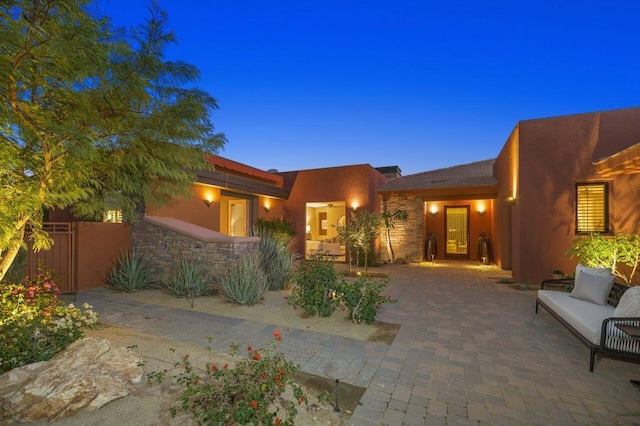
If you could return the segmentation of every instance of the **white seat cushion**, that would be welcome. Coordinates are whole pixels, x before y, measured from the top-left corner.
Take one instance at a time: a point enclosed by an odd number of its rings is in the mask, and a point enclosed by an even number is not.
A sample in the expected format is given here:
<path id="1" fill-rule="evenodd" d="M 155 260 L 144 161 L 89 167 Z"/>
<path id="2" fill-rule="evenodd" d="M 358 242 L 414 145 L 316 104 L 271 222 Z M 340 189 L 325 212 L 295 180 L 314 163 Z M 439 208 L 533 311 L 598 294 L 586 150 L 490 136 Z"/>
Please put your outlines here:
<path id="1" fill-rule="evenodd" d="M 570 297 L 570 293 L 550 290 L 538 290 L 538 297 L 541 301 L 562 318 L 583 336 L 588 340 L 596 345 L 600 345 L 600 338 L 602 323 L 605 319 L 613 316 L 615 309 L 612 305 L 601 305 L 579 299 Z"/>

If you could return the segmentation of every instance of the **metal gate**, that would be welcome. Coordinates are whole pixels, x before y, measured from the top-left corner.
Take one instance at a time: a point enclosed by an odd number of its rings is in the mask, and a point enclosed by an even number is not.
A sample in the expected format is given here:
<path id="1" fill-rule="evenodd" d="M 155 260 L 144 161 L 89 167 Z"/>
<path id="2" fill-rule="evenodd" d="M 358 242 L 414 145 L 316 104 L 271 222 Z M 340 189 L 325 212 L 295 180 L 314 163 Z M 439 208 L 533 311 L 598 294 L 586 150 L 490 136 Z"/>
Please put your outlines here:
<path id="1" fill-rule="evenodd" d="M 53 246 L 48 250 L 42 250 L 38 252 L 34 252 L 30 228 L 25 233 L 25 242 L 27 245 L 27 257 L 25 263 L 25 275 L 34 276 L 42 271 L 46 271 L 52 274 L 53 279 L 60 289 L 60 293 L 73 293 L 77 292 L 77 286 L 75 280 L 73 256 L 73 224 L 69 222 L 48 222 L 43 224 L 43 230 L 46 231 L 53 240 Z"/>

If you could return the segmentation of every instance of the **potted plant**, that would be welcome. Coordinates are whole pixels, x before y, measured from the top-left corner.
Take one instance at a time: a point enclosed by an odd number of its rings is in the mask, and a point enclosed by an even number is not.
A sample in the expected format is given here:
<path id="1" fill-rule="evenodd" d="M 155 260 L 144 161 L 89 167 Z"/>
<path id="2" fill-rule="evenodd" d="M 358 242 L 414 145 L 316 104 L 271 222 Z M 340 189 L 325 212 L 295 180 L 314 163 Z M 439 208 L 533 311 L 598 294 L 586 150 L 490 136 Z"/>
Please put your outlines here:
<path id="1" fill-rule="evenodd" d="M 552 273 L 552 278 L 555 279 L 561 279 L 566 277 L 566 275 L 563 271 L 559 270 L 554 270 Z"/>

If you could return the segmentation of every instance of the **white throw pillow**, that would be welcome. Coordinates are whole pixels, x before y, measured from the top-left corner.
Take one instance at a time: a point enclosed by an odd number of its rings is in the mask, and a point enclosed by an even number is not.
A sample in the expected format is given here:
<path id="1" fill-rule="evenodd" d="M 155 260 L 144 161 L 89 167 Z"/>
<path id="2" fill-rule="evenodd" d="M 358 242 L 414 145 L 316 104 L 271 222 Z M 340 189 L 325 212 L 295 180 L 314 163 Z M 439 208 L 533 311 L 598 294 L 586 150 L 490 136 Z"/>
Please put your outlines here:
<path id="1" fill-rule="evenodd" d="M 576 265 L 575 278 L 576 282 L 579 278 L 579 275 L 583 272 L 593 275 L 602 275 L 607 276 L 611 275 L 611 268 L 602 268 L 588 267 L 578 263 L 577 267 Z"/>
<path id="2" fill-rule="evenodd" d="M 640 317 L 640 287 L 638 286 L 627 289 L 621 298 L 614 312 L 613 317 Z"/>
<path id="3" fill-rule="evenodd" d="M 609 272 L 609 275 L 599 274 L 593 274 L 583 271 L 578 274 L 577 272 L 576 276 L 574 288 L 570 295 L 571 297 L 587 301 L 601 305 L 607 305 L 607 299 L 612 289 L 615 277 Z"/>

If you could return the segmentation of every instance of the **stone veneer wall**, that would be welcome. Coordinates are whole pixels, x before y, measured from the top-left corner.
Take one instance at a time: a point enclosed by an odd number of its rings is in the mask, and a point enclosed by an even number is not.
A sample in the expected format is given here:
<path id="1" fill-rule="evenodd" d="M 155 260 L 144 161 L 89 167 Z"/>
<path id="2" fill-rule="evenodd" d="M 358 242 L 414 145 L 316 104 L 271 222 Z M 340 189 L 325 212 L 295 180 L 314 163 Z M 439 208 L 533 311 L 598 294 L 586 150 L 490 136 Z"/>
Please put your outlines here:
<path id="1" fill-rule="evenodd" d="M 401 194 L 391 193 L 387 199 L 387 211 L 392 212 L 399 210 L 406 210 L 409 216 L 407 222 L 394 222 L 394 229 L 390 229 L 390 237 L 395 257 L 397 259 L 401 258 L 405 260 L 414 262 L 423 260 L 424 252 L 424 240 L 425 236 L 424 225 L 424 203 L 421 197 L 417 197 L 409 194 Z M 389 259 L 388 252 L 386 246 L 386 233 L 383 225 L 380 232 L 380 249 L 381 260 L 385 261 Z M 379 195 L 380 211 L 384 211 L 382 196 Z"/>
<path id="2" fill-rule="evenodd" d="M 182 259 L 195 260 L 205 273 L 210 285 L 219 290 L 221 276 L 226 273 L 235 262 L 247 256 L 258 254 L 259 239 L 254 237 L 246 238 L 234 238 L 232 242 L 205 242 L 150 223 L 144 220 L 139 220 L 132 225 L 131 245 L 134 250 L 145 255 L 157 281 L 165 283 L 172 279 L 176 269 L 182 261 Z"/>

